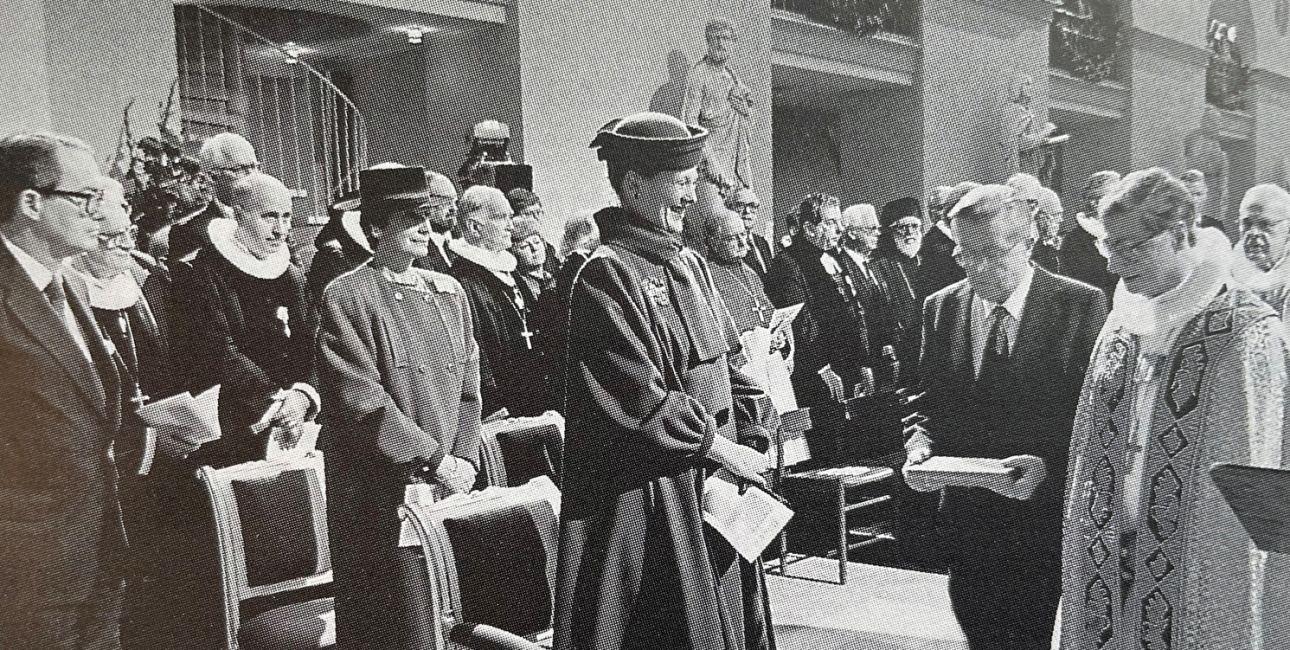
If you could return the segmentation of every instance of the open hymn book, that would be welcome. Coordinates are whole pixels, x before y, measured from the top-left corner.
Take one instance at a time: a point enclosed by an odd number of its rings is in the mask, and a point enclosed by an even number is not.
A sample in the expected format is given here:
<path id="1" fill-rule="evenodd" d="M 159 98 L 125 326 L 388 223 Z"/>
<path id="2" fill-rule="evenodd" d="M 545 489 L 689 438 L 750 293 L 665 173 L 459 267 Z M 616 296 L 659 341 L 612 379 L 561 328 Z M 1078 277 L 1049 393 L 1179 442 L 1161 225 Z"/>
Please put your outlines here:
<path id="1" fill-rule="evenodd" d="M 741 495 L 739 487 L 714 475 L 705 480 L 703 520 L 725 538 L 740 555 L 750 562 L 756 561 L 762 552 L 775 538 L 793 516 L 794 512 L 763 489 L 749 486 Z"/>

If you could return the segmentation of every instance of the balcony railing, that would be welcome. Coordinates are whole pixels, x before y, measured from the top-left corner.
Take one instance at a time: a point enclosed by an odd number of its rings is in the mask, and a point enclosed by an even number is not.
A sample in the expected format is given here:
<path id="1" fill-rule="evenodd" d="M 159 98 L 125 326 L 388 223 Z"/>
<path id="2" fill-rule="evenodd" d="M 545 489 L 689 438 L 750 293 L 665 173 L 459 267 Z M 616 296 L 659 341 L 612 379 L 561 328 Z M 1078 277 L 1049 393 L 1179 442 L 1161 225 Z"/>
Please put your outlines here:
<path id="1" fill-rule="evenodd" d="M 916 36 L 918 7 L 916 0 L 772 0 L 772 8 L 800 14 L 818 23 L 850 31 L 862 36 L 869 36 L 881 32 L 910 36 Z"/>
<path id="2" fill-rule="evenodd" d="M 1206 98 L 1209 103 L 1224 110 L 1245 111 L 1245 94 L 1249 78 L 1249 68 L 1235 60 L 1217 53 L 1212 53 L 1206 72 Z"/>
<path id="3" fill-rule="evenodd" d="M 1117 72 L 1119 23 L 1093 15 L 1079 15 L 1058 7 L 1054 12 L 1050 28 L 1050 66 L 1082 79 L 1095 83 L 1116 77 Z"/>

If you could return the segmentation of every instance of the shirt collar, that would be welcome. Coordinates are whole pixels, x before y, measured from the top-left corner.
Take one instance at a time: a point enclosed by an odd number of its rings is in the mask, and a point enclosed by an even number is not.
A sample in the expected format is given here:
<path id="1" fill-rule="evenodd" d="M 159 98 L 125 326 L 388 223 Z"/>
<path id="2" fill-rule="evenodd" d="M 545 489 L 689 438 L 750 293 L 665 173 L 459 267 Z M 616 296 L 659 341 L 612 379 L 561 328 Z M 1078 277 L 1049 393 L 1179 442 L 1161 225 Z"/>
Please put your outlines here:
<path id="1" fill-rule="evenodd" d="M 948 238 L 953 242 L 954 238 L 951 228 L 947 222 L 942 220 L 936 222 L 935 226 Z"/>
<path id="2" fill-rule="evenodd" d="M 434 243 L 440 250 L 444 249 L 448 242 L 452 240 L 451 231 L 441 233 L 431 230 L 428 235 Z"/>
<path id="3" fill-rule="evenodd" d="M 43 292 L 52 282 L 54 278 L 54 273 L 17 245 L 5 238 L 4 242 L 7 248 L 30 278 L 38 291 Z"/>
<path id="4" fill-rule="evenodd" d="M 1028 265 L 1020 283 L 1002 304 L 1004 308 L 1015 321 L 1020 322 L 1027 298 L 1032 285 L 1035 272 L 1033 265 Z M 987 313 L 991 313 L 1000 304 L 989 301 L 975 294 L 985 308 Z"/>

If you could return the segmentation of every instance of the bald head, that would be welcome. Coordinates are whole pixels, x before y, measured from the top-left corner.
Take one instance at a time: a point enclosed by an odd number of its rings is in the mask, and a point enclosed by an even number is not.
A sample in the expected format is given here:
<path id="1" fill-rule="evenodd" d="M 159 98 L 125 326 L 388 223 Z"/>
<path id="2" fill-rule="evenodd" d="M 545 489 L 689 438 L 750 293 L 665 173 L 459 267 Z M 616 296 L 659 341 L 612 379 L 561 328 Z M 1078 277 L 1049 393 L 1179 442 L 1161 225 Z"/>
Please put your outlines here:
<path id="1" fill-rule="evenodd" d="M 513 211 L 504 193 L 495 187 L 480 185 L 473 185 L 462 193 L 458 207 L 458 219 L 463 238 L 470 244 L 495 252 L 505 250 L 510 247 L 513 227 Z"/>
<path id="2" fill-rule="evenodd" d="M 867 254 L 875 250 L 878 245 L 880 225 L 877 209 L 872 204 L 857 204 L 847 207 L 842 213 L 841 222 L 843 231 L 842 244 L 847 248 L 858 252 Z"/>
<path id="3" fill-rule="evenodd" d="M 719 262 L 731 264 L 736 263 L 743 259 L 749 252 L 748 231 L 743 220 L 739 214 L 731 210 L 717 207 L 710 218 L 710 227 L 708 249 L 711 255 Z"/>
<path id="4" fill-rule="evenodd" d="M 1252 188 L 1245 193 L 1240 205 L 1240 232 L 1242 248 L 1246 258 L 1263 271 L 1269 271 L 1290 253 L 1290 193 L 1275 184 L 1261 184 Z"/>
<path id="5" fill-rule="evenodd" d="M 255 256 L 263 259 L 277 252 L 286 246 L 286 240 L 290 232 L 293 207 L 291 193 L 280 180 L 266 174 L 255 172 L 234 183 L 230 192 L 232 205 L 237 223 L 237 237 Z"/>
<path id="6" fill-rule="evenodd" d="M 204 142 L 199 154 L 200 163 L 203 171 L 210 175 L 216 199 L 228 206 L 232 201 L 230 193 L 232 187 L 236 182 L 259 169 L 259 162 L 254 148 L 242 135 L 226 132 L 215 135 Z"/>

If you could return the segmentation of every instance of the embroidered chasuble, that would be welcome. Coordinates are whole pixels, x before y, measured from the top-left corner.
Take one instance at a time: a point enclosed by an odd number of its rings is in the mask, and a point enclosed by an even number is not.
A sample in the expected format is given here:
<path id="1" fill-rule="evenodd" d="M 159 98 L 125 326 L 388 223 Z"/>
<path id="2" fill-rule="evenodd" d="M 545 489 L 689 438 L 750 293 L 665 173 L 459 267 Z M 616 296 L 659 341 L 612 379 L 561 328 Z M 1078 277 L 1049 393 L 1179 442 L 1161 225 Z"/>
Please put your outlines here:
<path id="1" fill-rule="evenodd" d="M 1176 338 L 1134 334 L 1134 321 L 1109 319 L 1093 354 L 1076 416 L 1066 494 L 1061 625 L 1062 650 L 1111 649 L 1248 649 L 1284 647 L 1290 600 L 1285 559 L 1258 551 L 1207 473 L 1214 463 L 1237 463 L 1276 468 L 1285 464 L 1282 433 L 1286 412 L 1286 350 L 1279 318 L 1249 290 L 1218 280 L 1208 304 L 1177 320 Z M 1152 345 L 1160 346 L 1164 353 L 1152 354 Z"/>

